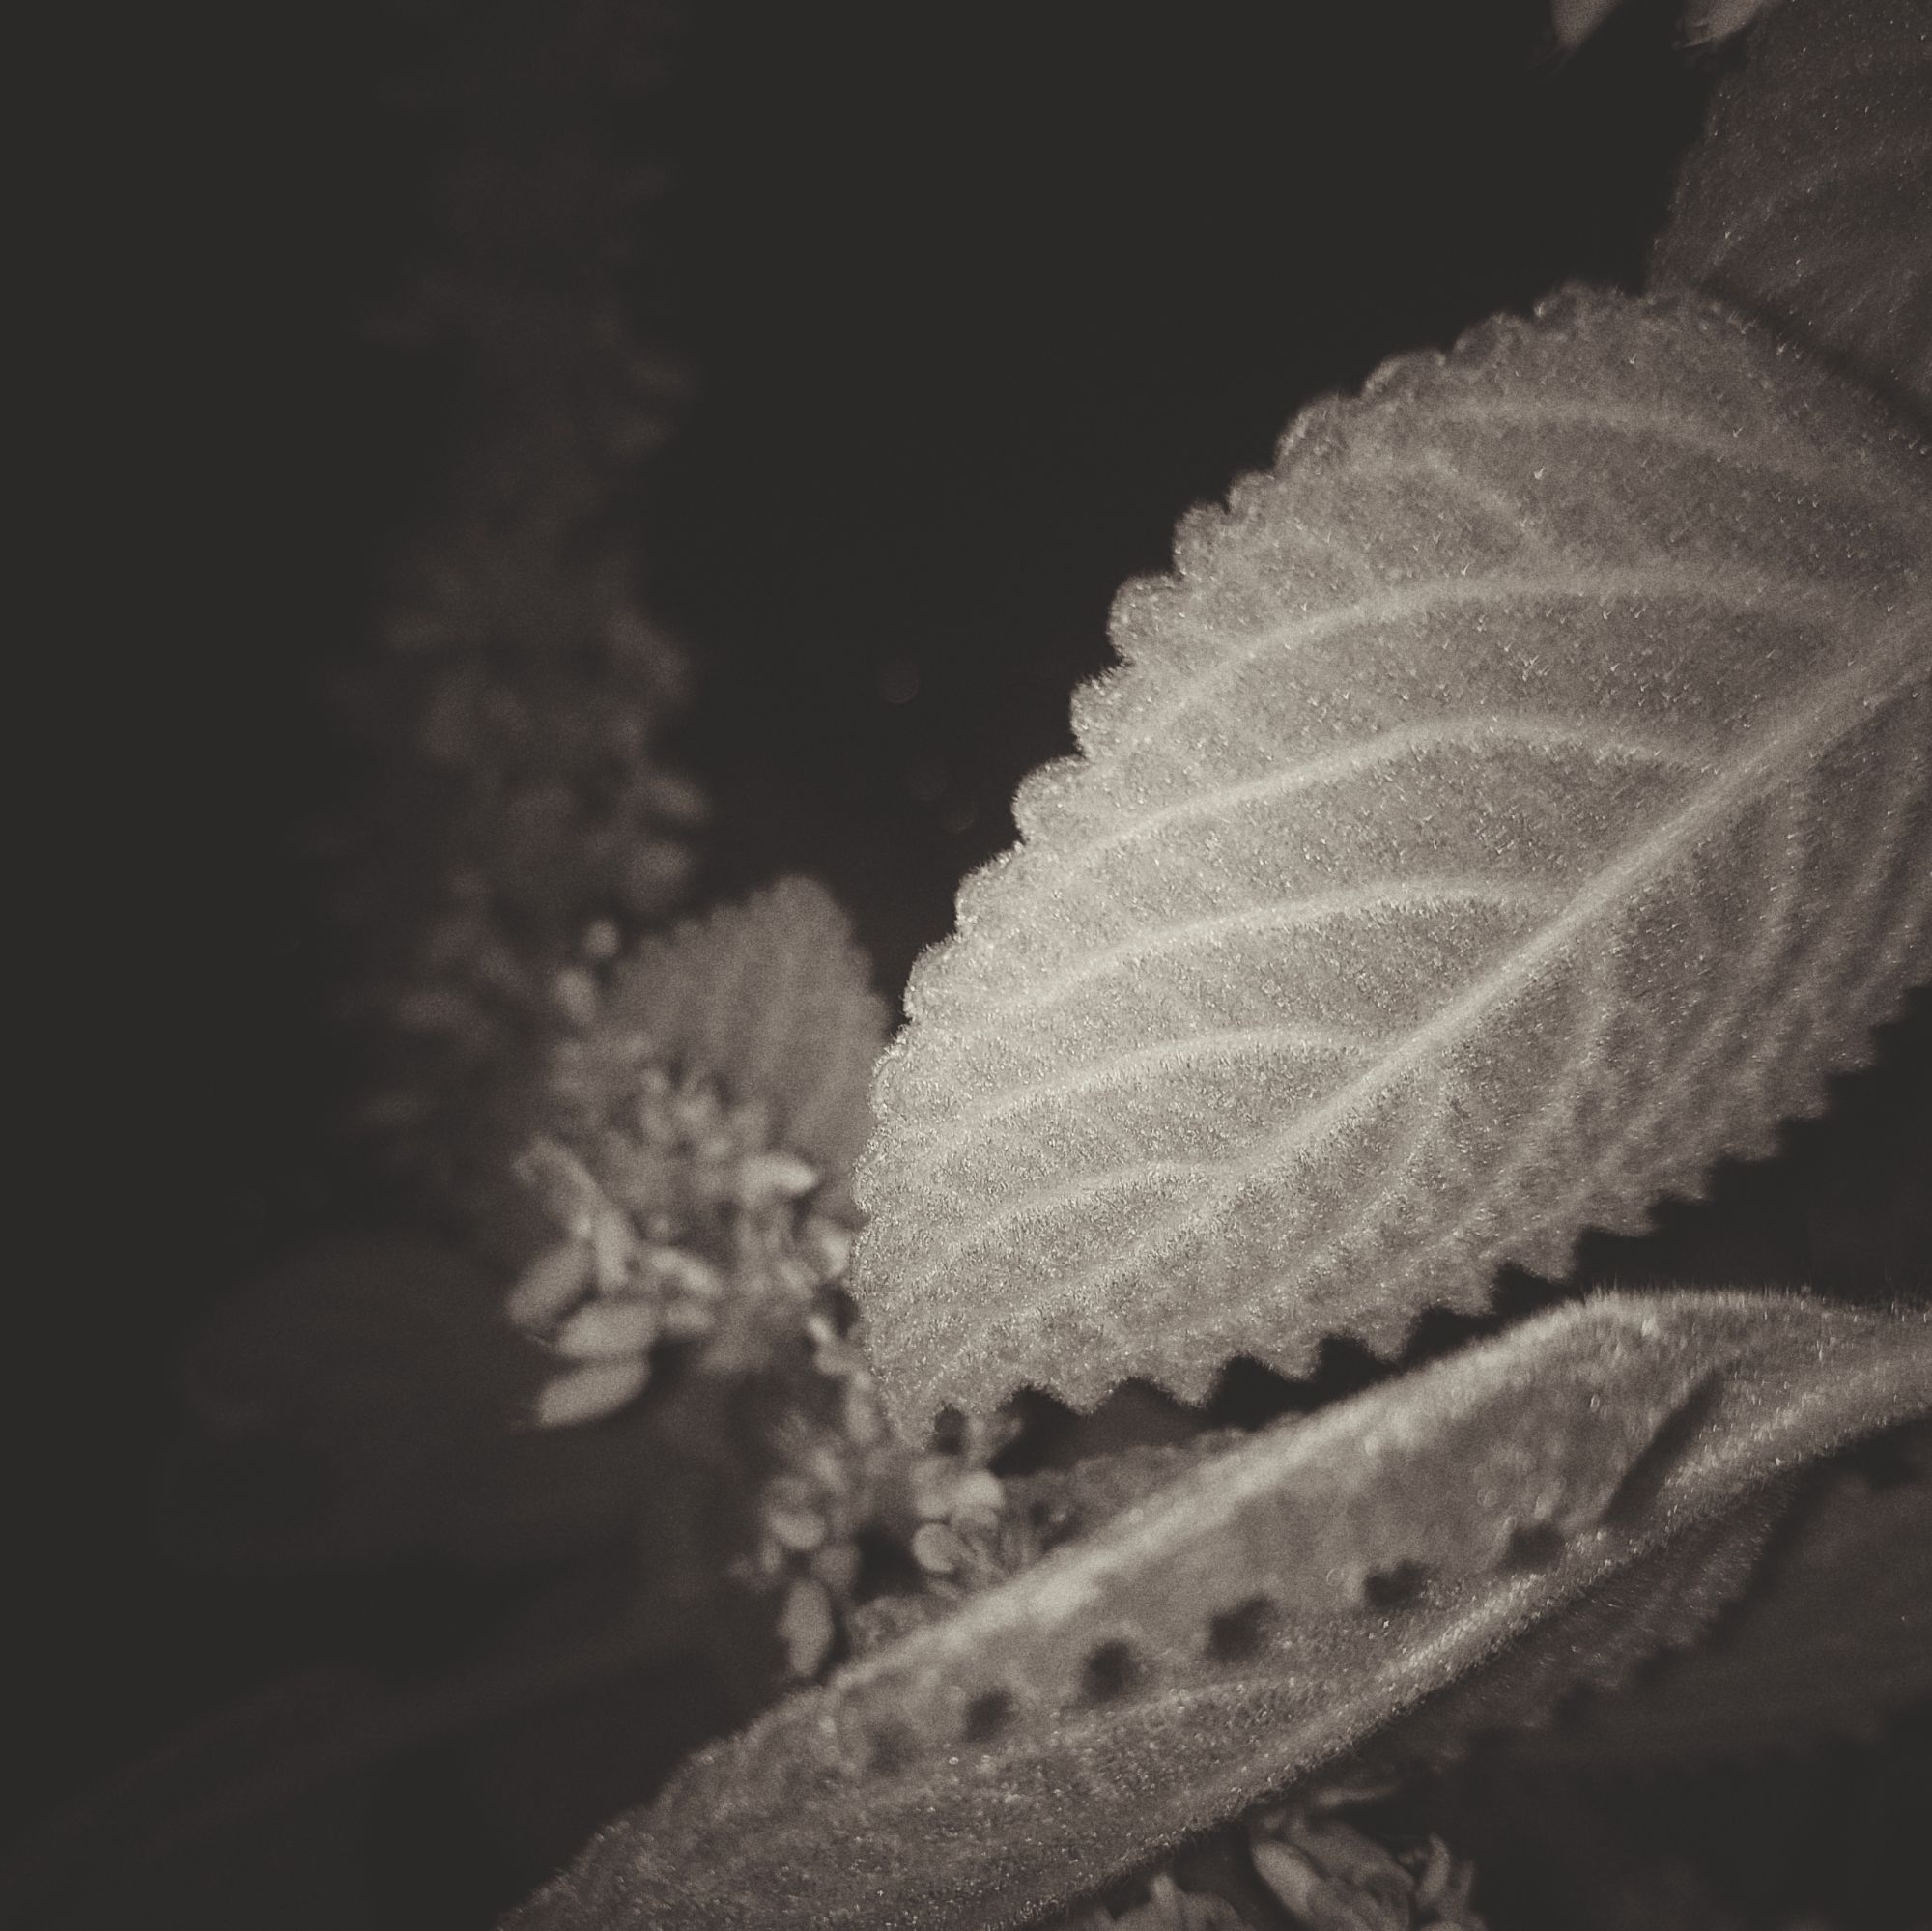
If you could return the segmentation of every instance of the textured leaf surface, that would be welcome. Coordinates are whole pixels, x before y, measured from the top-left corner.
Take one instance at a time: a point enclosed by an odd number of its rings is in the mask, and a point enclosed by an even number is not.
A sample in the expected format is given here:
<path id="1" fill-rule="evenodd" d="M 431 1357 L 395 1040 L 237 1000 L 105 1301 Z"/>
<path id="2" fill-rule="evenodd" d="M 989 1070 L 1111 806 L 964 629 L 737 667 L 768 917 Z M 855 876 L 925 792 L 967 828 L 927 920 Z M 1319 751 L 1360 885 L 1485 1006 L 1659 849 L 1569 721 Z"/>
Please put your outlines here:
<path id="1" fill-rule="evenodd" d="M 1622 1691 L 1641 1664 L 1694 1644 L 1749 1585 L 1761 1569 L 1766 1544 L 1790 1500 L 1789 1484 L 1770 1483 L 1622 1570 L 1597 1589 L 1567 1605 L 1491 1661 L 1430 1699 L 1369 1746 L 1361 1766 L 1366 1775 L 1404 1778 L 1421 1767 L 1437 1768 L 1463 1757 L 1479 1740 L 1502 1733 L 1542 1732 L 1561 1718 L 1577 1690 Z"/>
<path id="2" fill-rule="evenodd" d="M 1901 1433 L 1899 1478 L 1877 1485 L 1857 1469 L 1833 1469 L 1799 1508 L 1751 1595 L 1713 1642 L 1662 1661 L 1637 1694 L 1595 1704 L 1530 1746 L 1535 1758 L 1597 1763 L 1717 1757 L 1804 1748 L 1823 1736 L 1864 1732 L 1915 1700 L 1932 1696 L 1932 1431 L 1920 1427 Z"/>
<path id="3" fill-rule="evenodd" d="M 1550 1317 L 1230 1450 L 942 1622 L 867 1658 L 694 1760 L 656 1805 L 605 1832 L 574 1869 L 512 1919 L 525 1931 L 611 1931 L 647 1924 L 998 1927 L 1065 1903 L 1329 1761 L 1566 1608 L 1686 1537 L 1703 1536 L 1783 1473 L 1849 1437 L 1932 1406 L 1932 1320 L 1824 1310 L 1798 1298 L 1690 1294 L 1651 1299 L 1608 1297 Z"/>
<path id="4" fill-rule="evenodd" d="M 981 1410 L 1029 1382 L 1085 1407 L 1130 1375 L 1196 1399 L 1236 1352 L 1298 1374 L 1330 1332 L 1392 1349 L 1425 1305 L 1479 1306 L 1500 1263 L 1559 1273 L 1583 1225 L 1634 1229 L 1660 1191 L 1693 1191 L 1717 1155 L 1768 1150 L 1778 1119 L 1809 1108 L 1929 961 L 1932 604 L 1921 568 L 1932 541 L 1931 464 L 1820 371 L 1702 307 L 1585 295 L 1477 329 L 1454 354 L 1393 362 L 1357 400 L 1317 407 L 1291 431 L 1276 469 L 1182 523 L 1174 576 L 1128 586 L 1114 615 L 1123 667 L 1075 696 L 1084 756 L 1036 773 L 1015 804 L 1024 841 L 961 889 L 957 937 L 922 959 L 907 996 L 911 1023 L 881 1065 L 856 1282 L 883 1382 L 908 1427 L 944 1403 Z"/>
<path id="5" fill-rule="evenodd" d="M 1671 219 L 1654 251 L 1653 278 L 1701 288 L 1807 348 L 1827 353 L 1858 377 L 1917 411 L 1921 428 L 1932 422 L 1932 10 L 1921 0 L 1787 0 L 1752 32 L 1746 68 L 1719 91 L 1706 138 L 1691 152 Z"/>
<path id="6" fill-rule="evenodd" d="M 597 1032 L 642 1032 L 665 1057 L 680 1066 L 717 1077 L 732 1100 L 760 1100 L 771 1107 L 777 1143 L 812 1160 L 841 1186 L 872 1126 L 868 1083 L 887 1030 L 885 1004 L 871 988 L 869 963 L 838 901 L 811 878 L 787 877 L 754 894 L 742 904 L 716 909 L 643 943 L 616 972 L 596 1022 Z"/>

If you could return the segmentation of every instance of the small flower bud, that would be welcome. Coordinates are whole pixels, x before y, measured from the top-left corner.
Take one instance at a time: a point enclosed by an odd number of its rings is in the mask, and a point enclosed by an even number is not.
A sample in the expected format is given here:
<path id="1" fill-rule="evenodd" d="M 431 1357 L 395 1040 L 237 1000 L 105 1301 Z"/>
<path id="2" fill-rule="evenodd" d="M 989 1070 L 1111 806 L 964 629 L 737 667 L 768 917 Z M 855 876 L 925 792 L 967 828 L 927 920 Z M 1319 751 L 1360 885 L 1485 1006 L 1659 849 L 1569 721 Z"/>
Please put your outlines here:
<path id="1" fill-rule="evenodd" d="M 941 1454 L 924 1454 L 914 1459 L 907 1473 L 914 1512 L 923 1520 L 941 1520 L 951 1513 L 959 1475 L 958 1463 L 952 1457 Z"/>
<path id="2" fill-rule="evenodd" d="M 704 1300 L 715 1300 L 723 1294 L 726 1284 L 721 1271 L 710 1263 L 688 1250 L 668 1243 L 651 1245 L 645 1252 L 645 1266 L 654 1280 L 686 1295 Z"/>
<path id="3" fill-rule="evenodd" d="M 845 1436 L 855 1447 L 867 1448 L 878 1442 L 884 1434 L 885 1427 L 876 1395 L 868 1380 L 855 1380 L 847 1385 L 841 1406 L 841 1427 Z"/>
<path id="4" fill-rule="evenodd" d="M 781 1506 L 766 1508 L 764 1519 L 767 1532 L 782 1547 L 796 1553 L 810 1553 L 823 1545 L 829 1537 L 829 1525 L 822 1514 L 813 1509 Z"/>
<path id="5" fill-rule="evenodd" d="M 594 1300 L 567 1318 L 553 1344 L 559 1354 L 579 1360 L 612 1360 L 647 1351 L 657 1338 L 659 1325 L 657 1309 L 649 1302 L 634 1298 Z"/>
<path id="6" fill-rule="evenodd" d="M 543 1251 L 523 1270 L 506 1300 L 505 1313 L 511 1321 L 526 1328 L 546 1325 L 582 1295 L 588 1287 L 591 1267 L 590 1250 L 582 1243 L 568 1240 Z"/>
<path id="7" fill-rule="evenodd" d="M 1313 1931 L 1407 1931 L 1406 1910 L 1400 1918 L 1374 1899 L 1345 1892 L 1314 1861 L 1287 1844 L 1269 1838 L 1255 1842 L 1252 1854 L 1257 1872 L 1284 1905 Z"/>
<path id="8" fill-rule="evenodd" d="M 551 995 L 555 1008 L 570 1024 L 586 1031 L 595 1021 L 600 1004 L 600 992 L 594 976 L 582 966 L 570 965 L 558 969 L 552 977 Z"/>
<path id="9" fill-rule="evenodd" d="M 676 1091 L 669 1103 L 669 1114 L 681 1136 L 692 1145 L 700 1146 L 718 1131 L 721 1122 L 722 1106 L 717 1094 L 708 1085 L 688 1083 Z"/>
<path id="10" fill-rule="evenodd" d="M 784 1646 L 791 1674 L 800 1679 L 815 1676 L 832 1646 L 836 1630 L 832 1599 L 824 1583 L 814 1576 L 804 1576 L 792 1584 L 779 1618 L 778 1633 Z"/>
<path id="11" fill-rule="evenodd" d="M 807 1221 L 803 1236 L 806 1251 L 821 1271 L 820 1279 L 827 1281 L 842 1278 L 848 1266 L 854 1243 L 852 1231 L 824 1215 L 812 1214 Z"/>
<path id="12" fill-rule="evenodd" d="M 605 1203 L 592 1214 L 588 1231 L 594 1279 L 600 1293 L 614 1293 L 621 1290 L 630 1278 L 638 1245 L 627 1217 Z"/>
<path id="13" fill-rule="evenodd" d="M 546 1385 L 537 1398 L 533 1419 L 538 1428 L 574 1426 L 603 1418 L 621 1407 L 645 1387 L 649 1374 L 649 1356 L 636 1355 L 621 1360 L 594 1361 L 572 1370 Z"/>
<path id="14" fill-rule="evenodd" d="M 678 1299 L 668 1303 L 662 1309 L 660 1317 L 660 1331 L 664 1339 L 672 1341 L 699 1339 L 713 1331 L 717 1319 L 715 1311 L 708 1303 L 693 1299 Z"/>
<path id="15" fill-rule="evenodd" d="M 810 1569 L 836 1596 L 847 1597 L 857 1582 L 862 1563 L 861 1553 L 856 1544 L 850 1541 L 829 1542 L 813 1553 L 810 1559 Z"/>
<path id="16" fill-rule="evenodd" d="M 735 1196 L 743 1206 L 753 1208 L 779 1201 L 802 1197 L 819 1184 L 820 1175 L 810 1163 L 793 1154 L 778 1151 L 755 1154 L 740 1162 L 734 1179 Z"/>
<path id="17" fill-rule="evenodd" d="M 924 1523 L 911 1539 L 911 1552 L 921 1568 L 932 1574 L 952 1575 L 967 1567 L 972 1561 L 972 1551 L 965 1540 L 944 1522 Z"/>
<path id="18" fill-rule="evenodd" d="M 1004 1509 L 1005 1491 L 1000 1479 L 984 1469 L 975 1469 L 960 1475 L 952 1489 L 946 1513 L 949 1519 L 956 1522 L 967 1516 L 990 1516 L 996 1522 Z"/>

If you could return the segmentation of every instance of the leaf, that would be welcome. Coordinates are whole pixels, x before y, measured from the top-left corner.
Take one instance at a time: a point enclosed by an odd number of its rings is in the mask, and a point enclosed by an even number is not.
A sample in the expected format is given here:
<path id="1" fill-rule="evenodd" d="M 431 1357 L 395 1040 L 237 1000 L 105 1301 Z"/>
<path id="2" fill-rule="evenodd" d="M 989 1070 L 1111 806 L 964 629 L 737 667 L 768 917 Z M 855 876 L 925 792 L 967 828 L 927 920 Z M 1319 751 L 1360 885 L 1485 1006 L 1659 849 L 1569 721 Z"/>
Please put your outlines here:
<path id="1" fill-rule="evenodd" d="M 1769 1575 L 1714 1641 L 1662 1661 L 1636 1695 L 1593 1702 L 1573 1721 L 1537 1738 L 1525 1747 L 1535 1761 L 1645 1763 L 1673 1758 L 1712 1758 L 1804 1748 L 1825 1736 L 1865 1732 L 1911 1701 L 1932 1695 L 1932 1432 L 1920 1426 L 1896 1438 L 1909 1473 L 1878 1486 L 1857 1468 L 1833 1468 L 1802 1503 L 1771 1562 Z"/>
<path id="2" fill-rule="evenodd" d="M 1699 287 L 1784 337 L 1830 357 L 1932 425 L 1932 17 L 1920 0 L 1787 0 L 1752 34 L 1746 68 L 1719 90 L 1705 139 L 1693 149 L 1679 187 L 1674 212 L 1653 253 L 1653 280 Z"/>
<path id="3" fill-rule="evenodd" d="M 886 1034 L 886 1006 L 870 986 L 868 961 L 841 909 L 821 885 L 807 877 L 786 877 L 753 895 L 742 905 L 719 907 L 642 943 L 615 974 L 594 1023 L 593 1036 L 640 1032 L 669 1063 L 719 1079 L 732 1100 L 759 1099 L 772 1108 L 777 1143 L 814 1161 L 839 1192 L 873 1124 L 867 1087 Z"/>
<path id="4" fill-rule="evenodd" d="M 1575 1690 L 1614 1691 L 1623 1689 L 1640 1664 L 1694 1644 L 1753 1579 L 1768 1538 L 1790 1500 L 1788 1484 L 1767 1483 L 1732 1509 L 1680 1535 L 1554 1615 L 1488 1664 L 1429 1699 L 1369 1746 L 1363 1774 L 1404 1779 L 1421 1767 L 1437 1768 L 1461 1758 L 1482 1738 L 1504 1732 L 1541 1732 L 1556 1720 Z"/>
<path id="5" fill-rule="evenodd" d="M 981 1551 L 985 1567 L 965 1572 L 955 1594 L 940 1594 L 929 1586 L 909 1592 L 883 1594 L 859 1604 L 847 1622 L 851 1653 L 858 1656 L 942 1619 L 955 1608 L 960 1595 L 1011 1578 L 1039 1560 L 1047 1552 L 1089 1533 L 1151 1496 L 1186 1470 L 1225 1452 L 1241 1435 L 1237 1430 L 1203 1432 L 1183 1442 L 1135 1446 L 1089 1456 L 1067 1466 L 1006 1480 L 1003 1515 L 996 1533 Z"/>
<path id="6" fill-rule="evenodd" d="M 1932 518 L 1925 455 L 1813 365 L 1701 303 L 1571 293 L 1525 320 L 1485 324 L 1449 355 L 1399 358 L 1353 400 L 1305 412 L 1274 469 L 1181 523 L 1174 576 L 1129 585 L 1114 611 L 1122 667 L 1074 698 L 1082 756 L 1036 773 L 1015 802 L 1023 841 L 961 889 L 957 937 L 923 957 L 874 1092 L 880 1122 L 857 1185 L 871 1219 L 854 1266 L 883 1387 L 909 1432 L 945 1402 L 981 1411 L 1028 1382 L 1086 1407 L 1129 1376 L 1196 1400 L 1237 1352 L 1298 1375 L 1330 1333 L 1392 1351 L 1425 1306 L 1480 1307 L 1501 1263 L 1557 1273 L 1585 1224 L 1633 1230 L 1662 1190 L 1694 1192 L 1715 1158 L 1768 1150 L 1779 1119 L 1811 1108 L 1931 959 L 1932 728 L 1926 720 Z"/>
<path id="7" fill-rule="evenodd" d="M 864 1659 L 694 1759 L 654 1806 L 613 1824 L 570 1872 L 508 1920 L 515 1931 L 616 1931 L 631 1925 L 1000 1927 L 1066 1904 L 1199 1831 L 1293 1785 L 1554 1615 L 1687 1536 L 1698 1538 L 1788 1470 L 1848 1439 L 1932 1407 L 1932 1319 L 1823 1309 L 1799 1298 L 1691 1294 L 1604 1298 L 1564 1310 L 1230 1450 L 941 1623 Z"/>

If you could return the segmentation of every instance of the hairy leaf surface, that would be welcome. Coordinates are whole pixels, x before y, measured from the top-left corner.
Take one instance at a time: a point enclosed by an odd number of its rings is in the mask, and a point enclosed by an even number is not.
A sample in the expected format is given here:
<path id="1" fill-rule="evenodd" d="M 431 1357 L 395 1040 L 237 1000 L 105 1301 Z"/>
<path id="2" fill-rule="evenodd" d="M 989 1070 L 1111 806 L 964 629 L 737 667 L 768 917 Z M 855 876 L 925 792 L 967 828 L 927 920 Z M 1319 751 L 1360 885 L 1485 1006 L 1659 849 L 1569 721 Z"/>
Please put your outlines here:
<path id="1" fill-rule="evenodd" d="M 1921 1426 L 1900 1434 L 1898 1465 L 1882 1484 L 1857 1469 L 1833 1469 L 1800 1505 L 1749 1598 L 1713 1642 L 1662 1661 L 1639 1693 L 1595 1704 L 1533 1743 L 1531 1754 L 1542 1761 L 1647 1762 L 1802 1749 L 1825 1735 L 1863 1734 L 1915 1700 L 1932 1696 L 1932 1431 Z"/>
<path id="2" fill-rule="evenodd" d="M 1701 303 L 1570 294 L 1526 320 L 1485 324 L 1450 355 L 1399 358 L 1351 400 L 1305 412 L 1273 469 L 1182 522 L 1173 576 L 1128 586 L 1114 612 L 1122 667 L 1074 698 L 1082 755 L 1036 773 L 1015 803 L 1023 842 L 961 889 L 957 935 L 915 968 L 906 1030 L 882 1063 L 859 1197 L 872 1216 L 855 1273 L 883 1383 L 908 1428 L 947 1402 L 980 1411 L 1029 1382 L 1085 1407 L 1131 1375 L 1196 1400 L 1237 1352 L 1297 1375 L 1335 1332 L 1390 1350 L 1426 1305 L 1481 1306 L 1502 1262 L 1560 1272 L 1582 1227 L 1635 1228 L 1660 1191 L 1693 1191 L 1717 1155 L 1766 1150 L 1780 1118 L 1809 1109 L 1928 962 L 1932 498 L 1924 452 L 1820 369 Z"/>
<path id="3" fill-rule="evenodd" d="M 695 1759 L 655 1806 L 607 1830 L 573 1870 L 511 1920 L 526 1931 L 611 1931 L 649 1924 L 975 1927 L 1010 1925 L 1067 1901 L 1317 1769 L 1561 1612 L 1688 1538 L 1709 1537 L 1783 1473 L 1853 1436 L 1932 1407 L 1932 1320 L 1827 1310 L 1797 1298 L 1690 1294 L 1605 1298 L 1556 1313 L 1215 1457 L 949 1619 L 872 1654 Z"/>
<path id="4" fill-rule="evenodd" d="M 640 1032 L 673 1064 L 720 1079 L 732 1100 L 761 1100 L 771 1107 L 778 1144 L 815 1161 L 840 1188 L 873 1124 L 867 1087 L 886 1031 L 886 1008 L 870 984 L 870 965 L 842 909 L 820 883 L 806 877 L 785 877 L 753 895 L 742 904 L 716 908 L 642 944 L 617 970 L 596 1023 L 597 1033 Z"/>
<path id="5" fill-rule="evenodd" d="M 1828 355 L 1932 426 L 1932 11 L 1919 0 L 1788 0 L 1752 32 L 1746 68 L 1719 89 L 1706 137 L 1691 153 L 1670 220 L 1653 253 L 1654 279 L 1701 288 L 1786 337 Z"/>

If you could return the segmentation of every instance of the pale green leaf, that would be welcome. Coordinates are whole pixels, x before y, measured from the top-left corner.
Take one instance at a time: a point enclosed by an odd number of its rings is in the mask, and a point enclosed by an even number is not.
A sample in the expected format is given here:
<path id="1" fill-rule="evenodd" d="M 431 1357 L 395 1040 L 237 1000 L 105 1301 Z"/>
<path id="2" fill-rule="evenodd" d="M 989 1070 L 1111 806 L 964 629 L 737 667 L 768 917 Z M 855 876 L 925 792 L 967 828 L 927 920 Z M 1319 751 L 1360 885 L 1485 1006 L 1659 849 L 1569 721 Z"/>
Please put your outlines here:
<path id="1" fill-rule="evenodd" d="M 1637 1228 L 1662 1191 L 1694 1192 L 1717 1156 L 1768 1150 L 1778 1120 L 1819 1105 L 1826 1074 L 1866 1055 L 1868 1032 L 1930 966 L 1932 498 L 1925 453 L 1804 358 L 1701 304 L 1581 294 L 1475 330 L 1452 355 L 1400 358 L 1351 400 L 1305 412 L 1270 472 L 1183 520 L 1173 577 L 1129 585 L 1114 613 L 1122 667 L 1074 698 L 1082 755 L 1037 773 L 1015 804 L 1023 841 L 961 889 L 957 936 L 915 968 L 906 1030 L 881 1065 L 855 1283 L 887 1395 L 909 1429 L 946 1403 L 980 1411 L 1031 1383 L 1085 1407 L 1130 1376 L 1196 1399 L 1236 1353 L 1299 1374 L 1329 1333 L 1392 1350 L 1425 1306 L 1480 1307 L 1501 1263 L 1559 1273 L 1582 1227 Z"/>

